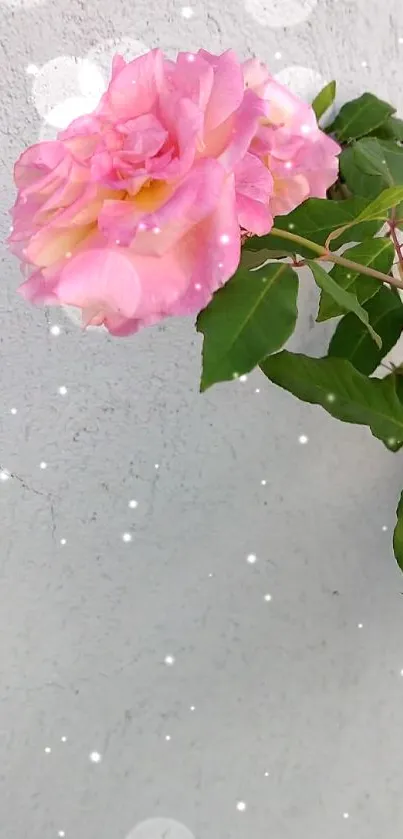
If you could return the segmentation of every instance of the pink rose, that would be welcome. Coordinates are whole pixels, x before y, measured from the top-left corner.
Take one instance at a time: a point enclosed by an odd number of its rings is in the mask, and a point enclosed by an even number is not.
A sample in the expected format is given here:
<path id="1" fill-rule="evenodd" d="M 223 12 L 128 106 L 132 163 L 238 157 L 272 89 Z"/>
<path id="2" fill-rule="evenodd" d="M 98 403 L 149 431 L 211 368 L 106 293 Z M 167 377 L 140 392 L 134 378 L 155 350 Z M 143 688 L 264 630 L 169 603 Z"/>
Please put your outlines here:
<path id="1" fill-rule="evenodd" d="M 337 157 L 341 150 L 338 144 L 326 135 L 319 129 L 313 109 L 278 82 L 268 73 L 267 68 L 256 59 L 250 59 L 243 64 L 245 86 L 254 91 L 265 100 L 265 116 L 260 121 L 259 129 L 251 144 L 250 151 L 266 164 L 273 179 L 273 189 L 269 204 L 273 216 L 287 214 L 309 197 L 325 198 L 327 189 L 336 181 L 338 173 L 338 161 Z"/>
<path id="2" fill-rule="evenodd" d="M 8 244 L 32 273 L 19 289 L 24 296 L 35 303 L 73 305 L 82 310 L 84 324 L 104 324 L 112 334 L 125 335 L 167 316 L 199 312 L 209 301 L 214 291 L 234 275 L 240 259 L 240 226 L 260 235 L 269 231 L 273 221 L 269 201 L 274 179 L 254 142 L 261 143 L 259 125 L 266 113 L 266 103 L 255 90 L 245 90 L 242 66 L 230 50 L 217 57 L 201 49 L 197 54 L 180 53 L 175 61 L 169 60 L 157 49 L 127 63 L 119 55 L 114 59 L 110 84 L 93 114 L 76 119 L 55 141 L 39 143 L 25 151 L 15 165 L 15 176 L 18 194 L 12 213 L 13 229 Z"/>

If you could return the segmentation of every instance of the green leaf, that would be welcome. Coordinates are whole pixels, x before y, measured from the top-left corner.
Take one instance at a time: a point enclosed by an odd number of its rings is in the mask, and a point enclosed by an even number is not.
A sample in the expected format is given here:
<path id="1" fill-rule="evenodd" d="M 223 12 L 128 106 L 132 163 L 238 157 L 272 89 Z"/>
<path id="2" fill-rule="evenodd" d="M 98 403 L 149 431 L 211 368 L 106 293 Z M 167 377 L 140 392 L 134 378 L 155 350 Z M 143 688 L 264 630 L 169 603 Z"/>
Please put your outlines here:
<path id="1" fill-rule="evenodd" d="M 394 530 L 393 543 L 394 554 L 397 562 L 401 570 L 403 570 L 403 493 L 402 491 L 396 512 L 397 522 Z"/>
<path id="2" fill-rule="evenodd" d="M 285 258 L 288 254 L 284 251 L 269 251 L 268 249 L 264 249 L 257 251 L 250 251 L 243 247 L 241 254 L 241 259 L 240 266 L 247 269 L 253 269 L 261 266 L 270 259 L 272 260 Z"/>
<path id="3" fill-rule="evenodd" d="M 325 292 L 345 311 L 352 313 L 354 318 L 358 318 L 370 335 L 380 350 L 382 344 L 382 340 L 370 323 L 367 311 L 359 303 L 355 295 L 346 290 L 337 284 L 333 278 L 319 265 L 316 262 L 308 260 L 307 262 L 313 274 L 315 281 L 321 290 Z"/>
<path id="4" fill-rule="evenodd" d="M 348 359 L 358 371 L 368 375 L 375 371 L 384 357 L 393 348 L 400 336 L 403 329 L 403 306 L 398 293 L 384 286 L 380 285 L 378 293 L 363 305 L 370 323 L 380 336 L 382 341 L 382 349 L 378 348 L 369 338 L 366 330 L 356 318 L 348 314 L 340 321 L 330 342 L 328 356 Z"/>
<path id="5" fill-rule="evenodd" d="M 381 139 L 403 141 L 403 120 L 395 117 L 391 116 L 380 126 L 370 134 Z"/>
<path id="6" fill-rule="evenodd" d="M 317 95 L 312 103 L 312 108 L 317 118 L 318 122 L 325 112 L 330 108 L 334 101 L 336 93 L 336 82 L 333 80 L 324 87 Z"/>
<path id="7" fill-rule="evenodd" d="M 393 438 L 399 441 L 403 440 L 403 406 L 397 396 L 394 382 L 390 379 L 369 378 L 358 372 L 348 360 L 337 358 L 327 358 L 317 359 L 285 351 L 269 357 L 260 364 L 262 370 L 269 379 L 305 402 L 321 405 L 332 416 L 346 422 L 369 426 L 374 436 L 380 439 Z"/>
<path id="8" fill-rule="evenodd" d="M 254 271 L 239 269 L 230 281 L 216 293 L 207 308 L 200 313 L 197 320 L 197 330 L 204 334 L 201 391 L 205 390 L 216 382 L 229 380 L 249 371 L 258 364 L 263 357 L 280 349 L 294 331 L 297 315 L 298 275 L 289 265 L 282 263 L 272 263 Z"/>
<path id="9" fill-rule="evenodd" d="M 324 245 L 329 235 L 344 225 L 354 224 L 339 237 L 334 247 L 336 249 L 342 245 L 372 237 L 379 229 L 381 224 L 378 220 L 357 224 L 353 222 L 368 204 L 368 200 L 360 197 L 337 201 L 331 201 L 327 199 L 309 199 L 286 216 L 276 216 L 275 221 L 275 227 L 279 229 L 293 232 L 318 244 Z M 275 234 L 247 238 L 243 249 L 259 251 L 265 248 L 282 252 L 297 253 L 303 257 L 312 257 L 312 251 L 304 246 L 286 240 Z"/>
<path id="10" fill-rule="evenodd" d="M 394 142 L 386 140 L 381 140 L 374 137 L 362 139 L 343 151 L 340 157 L 340 169 L 342 177 L 350 191 L 356 196 L 362 196 L 370 198 L 374 198 L 387 187 L 403 185 L 403 149 Z"/>
<path id="11" fill-rule="evenodd" d="M 345 104 L 341 109 L 337 117 L 328 130 L 332 132 L 339 141 L 345 142 L 365 136 L 382 124 L 394 113 L 396 109 L 386 102 L 379 99 L 371 93 L 364 93 L 362 96 Z"/>
<path id="12" fill-rule="evenodd" d="M 403 201 L 403 185 L 401 186 L 392 186 L 386 189 L 365 208 L 358 216 L 357 221 L 369 221 L 378 219 L 385 221 L 388 217 L 388 211 Z"/>
<path id="13" fill-rule="evenodd" d="M 380 237 L 360 243 L 344 252 L 343 257 L 381 272 L 388 274 L 392 265 L 394 257 L 394 247 L 390 239 Z M 360 304 L 364 303 L 379 291 L 380 283 L 376 279 L 336 264 L 329 273 L 333 280 L 341 287 L 354 293 Z M 317 321 L 320 322 L 341 315 L 344 311 L 329 294 L 322 290 Z"/>
<path id="14" fill-rule="evenodd" d="M 403 377 L 397 367 L 383 379 L 391 380 L 396 392 L 398 398 L 401 404 L 403 404 Z M 400 440 L 394 437 L 388 437 L 382 440 L 382 441 L 388 450 L 395 453 L 403 447 L 403 438 Z"/>

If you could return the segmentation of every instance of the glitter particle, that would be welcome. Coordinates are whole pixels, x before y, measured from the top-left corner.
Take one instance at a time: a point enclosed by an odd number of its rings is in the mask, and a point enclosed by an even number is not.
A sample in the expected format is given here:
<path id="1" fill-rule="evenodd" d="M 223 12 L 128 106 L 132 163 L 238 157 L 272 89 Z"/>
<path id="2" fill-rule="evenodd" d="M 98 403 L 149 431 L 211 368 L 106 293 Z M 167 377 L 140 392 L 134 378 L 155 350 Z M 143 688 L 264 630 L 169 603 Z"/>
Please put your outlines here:
<path id="1" fill-rule="evenodd" d="M 155 469 L 158 470 L 159 468 L 159 464 L 157 463 L 155 464 L 154 465 Z"/>
<path id="2" fill-rule="evenodd" d="M 38 67 L 34 64 L 29 64 L 26 68 L 26 73 L 30 75 L 36 75 L 38 72 Z"/>
<path id="3" fill-rule="evenodd" d="M 128 532 L 126 532 L 122 534 L 122 538 L 123 542 L 127 543 L 132 541 L 132 534 Z"/>
<path id="4" fill-rule="evenodd" d="M 60 539 L 60 543 L 62 546 L 66 545 L 66 541 L 68 541 L 64 538 L 62 538 Z"/>
<path id="5" fill-rule="evenodd" d="M 47 748 L 46 746 L 44 750 L 47 754 L 51 753 L 51 748 L 47 746 Z"/>
<path id="6" fill-rule="evenodd" d="M 249 554 L 246 559 L 246 561 L 250 564 L 255 564 L 257 560 L 257 556 L 254 554 Z"/>
<path id="7" fill-rule="evenodd" d="M 159 234 L 161 232 L 161 228 L 157 226 L 156 226 L 152 228 L 152 232 L 155 234 Z"/>
<path id="8" fill-rule="evenodd" d="M 344 814 L 343 812 L 343 817 L 344 819 L 348 819 L 349 817 L 349 813 L 345 812 Z"/>
<path id="9" fill-rule="evenodd" d="M 40 469 L 45 470 L 47 467 L 47 463 L 45 461 L 41 461 L 39 465 Z"/>
<path id="10" fill-rule="evenodd" d="M 368 66 L 368 62 L 365 60 L 364 59 L 361 63 L 361 65 L 364 69 L 365 68 Z"/>
<path id="11" fill-rule="evenodd" d="M 238 801 L 236 805 L 236 809 L 240 812 L 244 812 L 245 811 L 247 807 L 246 802 L 242 801 Z"/>
<path id="12" fill-rule="evenodd" d="M 269 777 L 269 773 L 267 770 L 264 774 L 265 777 Z"/>
<path id="13" fill-rule="evenodd" d="M 363 624 L 361 623 L 359 623 L 358 626 L 359 629 L 362 629 L 363 628 Z"/>
<path id="14" fill-rule="evenodd" d="M 65 253 L 65 257 L 69 259 L 70 257 L 71 259 L 72 253 L 73 252 L 68 251 Z"/>
<path id="15" fill-rule="evenodd" d="M 282 53 L 278 51 L 274 54 L 274 56 L 276 60 L 280 60 L 282 57 Z"/>
<path id="16" fill-rule="evenodd" d="M 243 383 L 247 381 L 247 377 L 248 378 L 246 374 L 244 374 L 239 377 L 239 381 Z"/>
<path id="17" fill-rule="evenodd" d="M 264 597 L 264 599 L 266 602 L 270 602 L 272 600 L 272 596 L 270 594 L 266 594 Z"/>
<path id="18" fill-rule="evenodd" d="M 0 472 L 0 480 L 4 482 L 5 482 L 10 479 L 11 475 L 10 474 L 7 470 L 3 469 L 1 469 Z"/>
<path id="19" fill-rule="evenodd" d="M 403 37 L 399 37 L 398 42 L 400 43 L 398 44 L 403 44 Z"/>
<path id="20" fill-rule="evenodd" d="M 58 393 L 63 396 L 67 394 L 67 387 L 63 385 L 58 388 Z"/>
<path id="21" fill-rule="evenodd" d="M 61 742 L 65 743 L 66 741 L 67 743 L 67 736 L 63 735 L 61 738 Z"/>
<path id="22" fill-rule="evenodd" d="M 385 532 L 388 530 L 388 526 L 387 525 L 383 525 L 382 527 L 382 531 Z"/>
<path id="23" fill-rule="evenodd" d="M 195 60 L 195 56 L 193 54 L 189 53 L 187 56 L 187 59 L 189 62 L 193 62 Z"/>
<path id="24" fill-rule="evenodd" d="M 58 837 L 62 837 L 60 838 L 63 839 L 61 838 L 66 836 L 65 831 L 61 830 L 59 830 L 58 833 Z"/>
<path id="25" fill-rule="evenodd" d="M 102 759 L 102 758 L 101 754 L 95 751 L 92 751 L 89 756 L 89 760 L 94 763 L 100 763 Z"/>
<path id="26" fill-rule="evenodd" d="M 129 508 L 134 509 L 136 509 L 138 505 L 138 503 L 135 499 L 131 499 L 128 504 Z"/>
<path id="27" fill-rule="evenodd" d="M 220 242 L 223 244 L 228 244 L 230 240 L 230 236 L 227 234 L 222 234 L 220 237 Z"/>
<path id="28" fill-rule="evenodd" d="M 334 402 L 336 398 L 334 394 L 332 393 L 328 393 L 326 397 L 327 402 L 332 403 Z"/>
<path id="29" fill-rule="evenodd" d="M 202 287 L 200 283 L 196 283 L 195 285 L 195 289 L 198 291 L 201 290 Z"/>
<path id="30" fill-rule="evenodd" d="M 168 666 L 172 666 L 175 662 L 175 657 L 171 655 L 167 655 L 164 660 L 164 663 Z"/>
<path id="31" fill-rule="evenodd" d="M 309 125 L 305 124 L 304 123 L 301 127 L 301 133 L 306 134 L 310 133 L 311 129 Z"/>
<path id="32" fill-rule="evenodd" d="M 259 394 L 260 392 L 260 388 L 256 388 L 255 391 L 255 393 Z"/>
<path id="33" fill-rule="evenodd" d="M 61 333 L 61 329 L 59 325 L 52 325 L 49 330 L 52 335 L 55 336 L 59 336 Z"/>
<path id="34" fill-rule="evenodd" d="M 261 482 L 260 482 L 262 486 L 265 486 L 267 483 L 268 482 L 264 479 L 262 479 Z"/>
<path id="35" fill-rule="evenodd" d="M 12 415 L 16 415 L 17 413 L 17 409 L 15 408 L 11 408 L 10 412 Z"/>
<path id="36" fill-rule="evenodd" d="M 303 434 L 298 437 L 298 442 L 302 445 L 307 444 L 309 439 L 307 435 Z"/>
<path id="37" fill-rule="evenodd" d="M 171 740 L 171 736 L 170 735 L 166 735 L 165 738 L 166 741 L 170 741 Z"/>
<path id="38" fill-rule="evenodd" d="M 295 226 L 293 223 L 290 223 L 288 226 L 290 230 L 293 230 Z"/>
<path id="39" fill-rule="evenodd" d="M 292 168 L 293 164 L 291 161 L 287 161 L 285 164 L 285 168 L 289 170 L 290 169 Z"/>
<path id="40" fill-rule="evenodd" d="M 191 705 L 193 706 L 190 706 L 190 711 L 194 712 L 195 710 L 195 706 Z"/>
<path id="41" fill-rule="evenodd" d="M 192 18 L 194 14 L 194 10 L 190 7 L 186 6 L 181 8 L 181 14 L 184 19 L 188 19 Z"/>

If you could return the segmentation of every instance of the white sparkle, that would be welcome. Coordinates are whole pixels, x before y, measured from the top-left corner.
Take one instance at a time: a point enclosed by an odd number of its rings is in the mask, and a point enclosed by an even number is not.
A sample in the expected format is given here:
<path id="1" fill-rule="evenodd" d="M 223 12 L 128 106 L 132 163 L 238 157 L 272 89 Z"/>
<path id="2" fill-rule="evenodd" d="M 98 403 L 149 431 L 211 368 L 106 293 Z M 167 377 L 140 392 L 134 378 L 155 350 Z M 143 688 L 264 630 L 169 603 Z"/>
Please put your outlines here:
<path id="1" fill-rule="evenodd" d="M 262 486 L 265 486 L 267 484 L 267 480 L 266 479 L 262 479 L 261 482 L 260 482 Z"/>
<path id="2" fill-rule="evenodd" d="M 335 396 L 333 393 L 328 393 L 326 397 L 327 402 L 331 403 L 335 402 L 336 397 Z"/>
<path id="3" fill-rule="evenodd" d="M 155 463 L 154 466 L 157 471 L 159 468 L 159 464 L 157 463 Z"/>
<path id="4" fill-rule="evenodd" d="M 202 287 L 200 283 L 196 283 L 195 285 L 195 289 L 198 291 L 201 290 Z"/>
<path id="5" fill-rule="evenodd" d="M 289 170 L 290 169 L 292 168 L 293 164 L 291 161 L 287 161 L 285 164 L 285 168 Z"/>
<path id="6" fill-rule="evenodd" d="M 166 735 L 165 738 L 166 741 L 170 741 L 171 740 L 171 736 L 170 735 Z"/>
<path id="7" fill-rule="evenodd" d="M 65 253 L 65 257 L 67 258 L 71 258 L 72 254 L 72 252 L 68 251 Z"/>
<path id="8" fill-rule="evenodd" d="M 358 626 L 359 629 L 362 629 L 363 628 L 363 624 L 361 623 L 359 623 Z"/>
<path id="9" fill-rule="evenodd" d="M 236 809 L 240 812 L 244 812 L 245 811 L 247 807 L 246 802 L 242 801 L 238 801 L 236 805 Z"/>
<path id="10" fill-rule="evenodd" d="M 307 444 L 309 439 L 307 435 L 303 434 L 298 437 L 298 442 L 302 445 Z"/>
<path id="11" fill-rule="evenodd" d="M 280 60 L 282 57 L 282 53 L 279 51 L 277 51 L 274 55 L 274 57 L 276 60 Z"/>
<path id="12" fill-rule="evenodd" d="M 187 59 L 189 62 L 193 62 L 195 60 L 195 56 L 193 54 L 189 53 L 187 56 Z"/>
<path id="13" fill-rule="evenodd" d="M 383 525 L 382 527 L 382 531 L 385 532 L 388 530 L 388 526 L 387 525 Z"/>
<path id="14" fill-rule="evenodd" d="M 194 712 L 195 710 L 195 706 L 193 705 L 191 706 L 190 707 L 190 711 Z"/>
<path id="15" fill-rule="evenodd" d="M 11 475 L 10 474 L 7 470 L 3 469 L 1 469 L 0 472 L 0 481 L 5 482 L 10 479 Z"/>
<path id="16" fill-rule="evenodd" d="M 161 232 L 161 228 L 157 226 L 156 226 L 152 228 L 152 232 L 155 234 L 159 234 Z"/>
<path id="17" fill-rule="evenodd" d="M 399 44 L 403 44 L 403 38 L 401 35 L 398 40 Z"/>
<path id="18" fill-rule="evenodd" d="M 52 335 L 55 336 L 59 336 L 61 333 L 61 327 L 58 325 L 52 325 L 49 330 Z"/>
<path id="19" fill-rule="evenodd" d="M 47 754 L 51 753 L 51 748 L 47 746 L 47 748 L 46 746 L 44 750 Z"/>
<path id="20" fill-rule="evenodd" d="M 347 275 L 348 280 L 349 279 L 351 278 L 351 274 L 349 272 Z"/>
<path id="21" fill-rule="evenodd" d="M 264 597 L 264 599 L 266 602 L 270 602 L 272 600 L 272 596 L 270 594 L 266 594 Z"/>
<path id="22" fill-rule="evenodd" d="M 255 564 L 257 560 L 257 556 L 254 554 L 250 554 L 246 557 L 246 561 L 250 564 Z"/>
<path id="23" fill-rule="evenodd" d="M 267 770 L 264 774 L 265 777 L 269 777 L 269 773 Z"/>
<path id="24" fill-rule="evenodd" d="M 17 413 L 17 408 L 11 408 L 10 412 L 12 415 L 16 415 Z"/>
<path id="25" fill-rule="evenodd" d="M 349 813 L 345 812 L 344 814 L 343 812 L 343 817 L 344 819 L 348 819 L 349 817 Z"/>
<path id="26" fill-rule="evenodd" d="M 58 393 L 63 396 L 67 394 L 67 387 L 63 385 L 58 388 Z"/>
<path id="27" fill-rule="evenodd" d="M 305 134 L 306 136 L 309 132 L 310 134 L 311 129 L 309 125 L 305 124 L 301 125 L 301 133 Z"/>
<path id="28" fill-rule="evenodd" d="M 66 545 L 66 541 L 68 541 L 64 538 L 62 538 L 60 539 L 60 543 L 62 546 Z"/>
<path id="29" fill-rule="evenodd" d="M 132 534 L 128 532 L 124 532 L 122 535 L 122 538 L 123 542 L 128 543 L 132 541 Z"/>
<path id="30" fill-rule="evenodd" d="M 65 831 L 61 830 L 59 830 L 58 833 L 58 837 L 62 838 L 66 836 Z"/>
<path id="31" fill-rule="evenodd" d="M 26 68 L 26 73 L 30 75 L 36 75 L 38 72 L 39 68 L 34 64 L 29 64 Z"/>
<path id="32" fill-rule="evenodd" d="M 118 246 L 120 243 L 120 239 L 116 239 L 115 242 Z"/>
<path id="33" fill-rule="evenodd" d="M 63 735 L 61 738 L 61 742 L 65 743 L 66 741 L 67 743 L 67 738 L 68 740 L 67 736 Z"/>
<path id="34" fill-rule="evenodd" d="M 210 572 L 208 575 L 209 578 L 212 578 L 214 576 L 213 573 Z"/>
<path id="35" fill-rule="evenodd" d="M 138 230 L 141 231 L 147 230 L 146 229 L 146 224 L 144 222 L 140 222 L 138 226 Z"/>
<path id="36" fill-rule="evenodd" d="M 290 223 L 288 226 L 290 230 L 293 230 L 295 226 L 293 223 Z"/>
<path id="37" fill-rule="evenodd" d="M 247 380 L 248 376 L 246 374 L 242 374 L 239 378 L 239 380 L 241 383 L 245 383 Z"/>
<path id="38" fill-rule="evenodd" d="M 224 266 L 222 262 L 221 261 L 219 264 L 218 262 L 218 266 L 221 270 Z"/>
<path id="39" fill-rule="evenodd" d="M 39 465 L 40 469 L 45 470 L 47 467 L 47 463 L 45 461 L 41 461 Z"/>
<path id="40" fill-rule="evenodd" d="M 168 666 L 172 666 L 175 662 L 175 657 L 171 655 L 167 655 L 164 660 L 164 663 Z"/>
<path id="41" fill-rule="evenodd" d="M 194 10 L 189 6 L 184 6 L 186 7 L 182 7 L 181 12 L 182 17 L 186 19 L 190 19 L 194 14 Z"/>
<path id="42" fill-rule="evenodd" d="M 100 753 L 96 751 L 92 751 L 89 756 L 89 760 L 93 763 L 100 763 L 102 759 L 102 757 Z"/>
<path id="43" fill-rule="evenodd" d="M 364 69 L 365 68 L 368 66 L 368 62 L 365 60 L 364 59 L 361 63 L 361 65 Z"/>
<path id="44" fill-rule="evenodd" d="M 260 392 L 260 388 L 256 388 L 255 391 L 255 393 L 259 394 Z"/>
<path id="45" fill-rule="evenodd" d="M 230 236 L 227 234 L 222 234 L 220 237 L 220 242 L 223 244 L 228 244 L 230 240 Z"/>
<path id="46" fill-rule="evenodd" d="M 136 509 L 138 505 L 138 503 L 135 499 L 131 499 L 128 504 L 129 508 L 134 509 Z"/>
<path id="47" fill-rule="evenodd" d="M 396 438 L 394 437 L 389 437 L 387 441 L 390 446 L 394 446 L 396 443 Z"/>

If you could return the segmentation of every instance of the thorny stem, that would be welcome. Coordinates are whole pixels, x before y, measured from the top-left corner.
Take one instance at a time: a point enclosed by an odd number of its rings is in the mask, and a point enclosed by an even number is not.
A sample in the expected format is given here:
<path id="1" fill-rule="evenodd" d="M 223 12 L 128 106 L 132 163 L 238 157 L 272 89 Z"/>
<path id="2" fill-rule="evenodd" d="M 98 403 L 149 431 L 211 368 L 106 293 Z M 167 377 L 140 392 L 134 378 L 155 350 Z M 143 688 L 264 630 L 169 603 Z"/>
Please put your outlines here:
<path id="1" fill-rule="evenodd" d="M 389 221 L 389 230 L 391 238 L 393 242 L 398 260 L 398 269 L 400 277 L 403 281 L 403 263 L 402 246 L 399 242 L 396 232 L 397 221 L 396 220 L 396 213 L 395 208 L 391 214 L 391 218 Z"/>
<path id="2" fill-rule="evenodd" d="M 272 234 L 284 239 L 290 240 L 307 248 L 316 253 L 319 258 L 327 260 L 362 274 L 373 277 L 384 283 L 403 289 L 403 279 L 399 279 L 355 262 L 338 255 L 310 240 L 288 231 L 278 229 L 274 227 L 271 231 Z"/>

